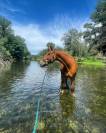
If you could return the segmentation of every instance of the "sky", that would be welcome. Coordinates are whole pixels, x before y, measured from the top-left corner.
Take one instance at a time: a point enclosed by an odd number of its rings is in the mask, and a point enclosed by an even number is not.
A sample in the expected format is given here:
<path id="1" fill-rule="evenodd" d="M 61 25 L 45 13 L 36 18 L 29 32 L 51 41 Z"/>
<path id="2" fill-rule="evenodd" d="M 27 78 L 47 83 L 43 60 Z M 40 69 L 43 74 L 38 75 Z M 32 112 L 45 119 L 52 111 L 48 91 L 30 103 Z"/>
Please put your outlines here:
<path id="1" fill-rule="evenodd" d="M 38 54 L 42 49 L 46 48 L 47 41 L 48 42 L 53 42 L 58 46 L 63 47 L 63 43 L 62 39 L 63 35 L 67 32 L 72 28 L 76 28 L 80 31 L 83 30 L 83 26 L 85 22 L 90 22 L 90 16 L 95 9 L 97 1 L 98 0 L 0 0 L 0 14 L 8 19 L 12 22 L 12 28 L 17 36 L 18 35 L 19 35 L 24 38 L 28 48 L 32 55 L 33 54 Z"/>

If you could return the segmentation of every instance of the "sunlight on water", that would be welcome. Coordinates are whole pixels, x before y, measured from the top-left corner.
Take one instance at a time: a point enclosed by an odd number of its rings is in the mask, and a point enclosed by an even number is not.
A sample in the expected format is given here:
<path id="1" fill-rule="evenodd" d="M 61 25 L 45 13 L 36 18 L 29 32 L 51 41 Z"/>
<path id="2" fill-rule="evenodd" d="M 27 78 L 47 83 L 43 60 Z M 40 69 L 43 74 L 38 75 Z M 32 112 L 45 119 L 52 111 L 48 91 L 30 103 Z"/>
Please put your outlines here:
<path id="1" fill-rule="evenodd" d="M 71 97 L 69 94 L 61 95 L 59 94 L 60 82 L 60 73 L 59 69 L 53 68 L 48 69 L 44 84 L 42 93 L 41 98 L 39 113 L 39 123 L 37 131 L 45 133 L 77 133 L 81 132 L 82 133 L 105 133 L 106 129 L 105 130 L 106 120 L 106 104 L 105 100 L 106 92 L 106 68 L 100 68 L 88 67 L 80 66 L 78 72 L 76 79 L 76 83 L 75 98 Z M 10 69 L 0 75 L 0 133 L 31 133 L 33 128 L 35 116 L 35 112 L 37 108 L 37 103 L 40 92 L 41 86 L 45 72 L 46 68 L 40 68 L 39 64 L 33 61 L 29 64 L 13 64 Z"/>

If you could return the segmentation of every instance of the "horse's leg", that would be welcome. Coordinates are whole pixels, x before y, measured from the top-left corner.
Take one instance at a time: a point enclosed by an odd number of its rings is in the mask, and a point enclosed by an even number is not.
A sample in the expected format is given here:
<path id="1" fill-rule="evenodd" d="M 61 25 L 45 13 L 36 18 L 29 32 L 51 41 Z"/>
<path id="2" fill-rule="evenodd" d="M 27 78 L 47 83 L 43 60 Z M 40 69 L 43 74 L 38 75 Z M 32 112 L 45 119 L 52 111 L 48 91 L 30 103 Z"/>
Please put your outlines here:
<path id="1" fill-rule="evenodd" d="M 64 75 L 64 65 L 62 64 L 60 64 L 61 77 L 61 88 L 63 88 L 65 84 Z"/>
<path id="2" fill-rule="evenodd" d="M 74 96 L 75 86 L 75 76 L 71 78 L 70 79 L 71 83 L 70 90 L 71 95 Z"/>
<path id="3" fill-rule="evenodd" d="M 61 88 L 60 92 L 63 93 L 61 94 L 66 93 L 67 89 L 67 78 L 64 72 L 64 71 L 61 70 L 61 87 L 60 90 Z"/>
<path id="4" fill-rule="evenodd" d="M 61 70 L 61 88 L 67 87 L 66 86 L 65 80 L 66 81 L 64 72 Z"/>
<path id="5" fill-rule="evenodd" d="M 61 70 L 60 68 L 61 74 L 61 92 L 64 93 L 65 93 L 68 88 L 69 88 L 67 82 L 66 69 L 62 63 L 61 65 Z"/>

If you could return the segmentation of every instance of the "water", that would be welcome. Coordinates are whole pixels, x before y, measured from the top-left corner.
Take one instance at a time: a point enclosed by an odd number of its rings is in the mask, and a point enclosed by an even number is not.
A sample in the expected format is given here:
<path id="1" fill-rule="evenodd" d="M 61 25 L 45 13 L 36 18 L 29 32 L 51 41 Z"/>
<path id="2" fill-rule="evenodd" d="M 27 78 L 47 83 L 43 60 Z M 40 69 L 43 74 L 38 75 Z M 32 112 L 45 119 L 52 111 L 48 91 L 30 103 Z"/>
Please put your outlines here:
<path id="1" fill-rule="evenodd" d="M 45 79 L 45 83 L 43 87 L 40 105 L 39 120 L 38 133 L 42 132 L 45 133 L 106 133 L 106 102 L 105 98 L 106 94 L 106 68 L 101 68 L 89 67 L 79 66 L 78 74 L 76 78 L 75 95 L 75 99 L 68 94 L 64 95 L 59 95 L 60 81 L 60 72 L 58 68 L 57 69 L 52 67 L 49 68 Z M 0 73 L 0 133 L 31 133 L 33 128 L 35 116 L 35 111 L 37 108 L 37 102 L 40 92 L 42 82 L 45 72 L 47 68 L 41 68 L 37 62 L 32 61 L 30 64 L 24 64 L 20 63 L 16 64 L 16 63 L 12 65 L 10 69 Z"/>

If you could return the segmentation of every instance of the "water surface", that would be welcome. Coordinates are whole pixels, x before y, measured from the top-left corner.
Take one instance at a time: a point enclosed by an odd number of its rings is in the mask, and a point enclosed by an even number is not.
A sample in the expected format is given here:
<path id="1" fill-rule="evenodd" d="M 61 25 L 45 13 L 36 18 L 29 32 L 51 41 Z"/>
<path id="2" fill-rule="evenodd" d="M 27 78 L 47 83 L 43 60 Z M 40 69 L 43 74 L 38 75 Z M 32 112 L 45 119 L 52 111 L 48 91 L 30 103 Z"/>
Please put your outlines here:
<path id="1" fill-rule="evenodd" d="M 40 95 L 40 92 L 44 75 L 47 68 L 41 68 L 37 62 L 32 61 L 30 64 L 14 63 L 9 70 L 0 73 L 0 133 L 31 133 L 33 129 L 35 116 L 35 112 L 37 108 L 37 103 L 39 96 L 40 96 L 39 123 L 38 132 L 49 133 L 105 133 L 106 131 L 105 124 L 106 126 L 106 102 L 105 98 L 106 94 L 106 68 L 87 67 L 83 66 L 79 66 L 78 74 L 76 78 L 75 95 L 75 99 L 68 94 L 64 95 L 60 95 L 59 91 L 60 85 L 60 72 L 58 68 L 50 67 L 47 72 L 42 91 L 41 96 Z"/>

